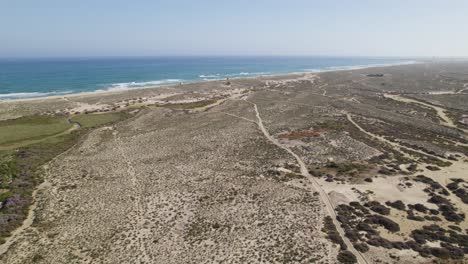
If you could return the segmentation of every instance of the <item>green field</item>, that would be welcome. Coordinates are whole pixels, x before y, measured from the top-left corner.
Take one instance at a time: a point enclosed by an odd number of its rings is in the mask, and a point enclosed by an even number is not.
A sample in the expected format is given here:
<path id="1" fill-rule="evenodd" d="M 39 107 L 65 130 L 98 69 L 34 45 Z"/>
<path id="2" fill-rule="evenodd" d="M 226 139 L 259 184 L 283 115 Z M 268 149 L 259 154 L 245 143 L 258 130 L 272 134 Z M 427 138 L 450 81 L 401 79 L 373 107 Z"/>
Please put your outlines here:
<path id="1" fill-rule="evenodd" d="M 66 117 L 38 115 L 0 121 L 0 203 L 9 202 L 9 207 L 0 207 L 0 223 L 5 223 L 0 225 L 0 244 L 4 243 L 11 232 L 21 225 L 28 213 L 28 208 L 32 202 L 32 194 L 37 185 L 42 181 L 42 165 L 46 163 L 78 142 L 80 137 L 95 127 L 120 121 L 131 115 L 121 112 L 116 113 L 94 114 L 84 114 L 71 117 L 69 122 Z M 80 125 L 82 129 L 76 124 Z"/>
<path id="2" fill-rule="evenodd" d="M 79 123 L 81 127 L 86 128 L 93 128 L 102 125 L 119 121 L 127 117 L 125 113 L 117 112 L 113 112 L 115 113 L 95 114 L 83 114 L 77 115 L 72 117 L 71 120 L 73 122 Z"/>
<path id="3" fill-rule="evenodd" d="M 15 119 L 0 121 L 0 145 L 5 144 L 10 144 L 20 142 L 26 140 L 40 139 L 41 138 L 58 134 L 72 127 L 65 117 L 45 116 L 32 116 Z"/>

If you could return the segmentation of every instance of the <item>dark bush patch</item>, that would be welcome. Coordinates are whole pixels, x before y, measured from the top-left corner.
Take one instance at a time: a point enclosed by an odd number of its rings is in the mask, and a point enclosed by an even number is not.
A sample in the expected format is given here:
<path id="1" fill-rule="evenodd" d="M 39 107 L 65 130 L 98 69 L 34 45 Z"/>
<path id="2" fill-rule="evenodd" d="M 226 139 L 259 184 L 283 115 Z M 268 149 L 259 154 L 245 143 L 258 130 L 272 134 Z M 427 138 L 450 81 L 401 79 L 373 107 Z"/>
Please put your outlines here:
<path id="1" fill-rule="evenodd" d="M 439 167 L 430 165 L 425 167 L 428 168 L 426 169 L 433 171 L 438 171 L 441 169 Z"/>
<path id="2" fill-rule="evenodd" d="M 448 227 L 453 230 L 460 232 L 462 232 L 462 229 L 459 227 L 455 225 L 449 225 Z"/>
<path id="3" fill-rule="evenodd" d="M 380 168 L 378 172 L 380 174 L 387 175 L 391 175 L 396 172 L 393 170 L 391 170 L 385 167 L 381 167 L 383 168 Z"/>
<path id="4" fill-rule="evenodd" d="M 374 205 L 370 207 L 371 210 L 380 214 L 385 215 L 389 215 L 390 213 L 390 209 L 387 207 L 383 205 L 379 204 L 378 205 Z"/>
<path id="5" fill-rule="evenodd" d="M 448 190 L 449 189 L 458 197 L 464 202 L 462 203 L 468 204 L 468 194 L 465 188 L 460 186 L 459 183 L 461 183 L 465 181 L 462 179 L 458 179 L 454 178 L 456 179 L 451 179 L 452 183 L 449 183 L 447 186 Z"/>
<path id="6" fill-rule="evenodd" d="M 450 204 L 449 200 L 441 196 L 437 195 L 434 194 L 428 201 L 428 202 L 433 203 L 438 205 L 441 204 Z"/>
<path id="7" fill-rule="evenodd" d="M 423 175 L 419 175 L 414 178 L 415 181 L 424 183 L 430 186 L 429 187 L 429 188 L 424 191 L 431 193 L 436 192 L 443 195 L 448 196 L 449 194 L 449 193 L 442 185 L 428 177 Z"/>
<path id="8" fill-rule="evenodd" d="M 372 235 L 376 235 L 378 234 L 376 230 L 373 229 L 370 225 L 366 223 L 361 222 L 359 223 L 358 223 L 356 227 L 359 231 L 364 231 L 368 233 L 366 234 Z"/>
<path id="9" fill-rule="evenodd" d="M 345 250 L 343 251 L 342 251 L 338 254 L 338 258 L 337 258 L 339 262 L 348 264 L 349 263 L 357 263 L 357 259 L 355 255 L 349 251 Z"/>
<path id="10" fill-rule="evenodd" d="M 450 252 L 449 250 L 444 248 L 439 248 L 433 247 L 429 249 L 431 250 L 430 251 L 433 256 L 443 259 L 449 259 L 450 257 Z"/>
<path id="11" fill-rule="evenodd" d="M 413 211 L 411 210 L 407 210 L 407 219 L 411 220 L 416 221 L 422 222 L 425 221 L 424 217 L 419 216 L 415 215 Z"/>
<path id="12" fill-rule="evenodd" d="M 419 204 L 416 204 L 412 207 L 417 211 L 423 213 L 427 213 L 428 209 L 427 207 L 422 204 L 418 203 Z"/>
<path id="13" fill-rule="evenodd" d="M 426 216 L 428 215 L 424 216 L 424 220 L 425 219 L 429 221 L 442 221 L 441 218 L 440 218 L 436 216 Z"/>
<path id="14" fill-rule="evenodd" d="M 462 203 L 468 204 L 468 195 L 465 189 L 460 188 L 456 190 L 455 189 L 454 194 L 457 196 L 464 202 Z"/>
<path id="15" fill-rule="evenodd" d="M 334 243 L 340 245 L 341 250 L 345 250 L 348 248 L 347 247 L 344 241 L 341 236 L 338 232 L 335 225 L 334 224 L 332 219 L 330 216 L 326 216 L 324 220 L 324 226 L 322 230 L 325 234 L 326 233 L 328 238 Z"/>
<path id="16" fill-rule="evenodd" d="M 373 246 L 386 248 L 388 249 L 392 249 L 393 247 L 393 243 L 390 241 L 381 237 L 373 237 L 368 240 L 367 241 L 368 244 Z"/>
<path id="17" fill-rule="evenodd" d="M 438 210 L 434 209 L 429 209 L 429 212 L 433 215 L 439 215 L 440 213 Z"/>
<path id="18" fill-rule="evenodd" d="M 355 249 L 363 253 L 367 252 L 369 250 L 369 246 L 365 243 L 357 243 L 353 244 Z"/>
<path id="19" fill-rule="evenodd" d="M 386 205 L 394 208 L 400 210 L 405 210 L 406 208 L 405 204 L 400 200 L 398 200 L 394 202 L 387 201 L 386 204 Z"/>
<path id="20" fill-rule="evenodd" d="M 381 225 L 382 226 L 386 229 L 391 232 L 396 232 L 400 231 L 400 227 L 399 227 L 398 223 L 397 223 L 393 221 L 392 220 L 380 215 L 371 215 L 370 217 L 369 215 L 365 221 L 365 222 L 373 224 Z"/>

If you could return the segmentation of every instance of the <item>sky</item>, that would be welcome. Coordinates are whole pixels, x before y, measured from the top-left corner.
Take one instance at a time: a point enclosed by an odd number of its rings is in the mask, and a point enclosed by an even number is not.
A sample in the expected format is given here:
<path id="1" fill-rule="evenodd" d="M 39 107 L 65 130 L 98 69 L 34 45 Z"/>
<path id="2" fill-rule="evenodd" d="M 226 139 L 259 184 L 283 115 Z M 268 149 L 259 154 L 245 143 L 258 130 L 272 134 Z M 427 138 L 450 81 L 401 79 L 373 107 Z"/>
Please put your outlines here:
<path id="1" fill-rule="evenodd" d="M 56 0 L 0 0 L 0 57 L 59 57 L 92 56 L 149 56 L 172 55 L 312 55 L 335 56 L 389 56 L 468 57 L 468 0 L 396 0 L 388 1 L 366 0 L 204 0 L 132 0 L 82 0 L 78 1 Z"/>

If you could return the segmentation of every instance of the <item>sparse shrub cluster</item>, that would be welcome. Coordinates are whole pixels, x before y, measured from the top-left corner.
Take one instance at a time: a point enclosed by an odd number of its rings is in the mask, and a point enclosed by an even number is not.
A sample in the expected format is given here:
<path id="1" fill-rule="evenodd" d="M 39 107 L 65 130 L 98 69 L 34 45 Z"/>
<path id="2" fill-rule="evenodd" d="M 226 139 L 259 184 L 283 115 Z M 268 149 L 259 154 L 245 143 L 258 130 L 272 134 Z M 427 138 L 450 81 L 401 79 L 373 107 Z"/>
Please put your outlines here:
<path id="1" fill-rule="evenodd" d="M 455 195 L 461 199 L 463 203 L 468 204 L 468 194 L 465 188 L 460 186 L 460 183 L 465 183 L 465 181 L 463 179 L 455 178 L 450 180 L 453 181 L 447 185 L 447 188 L 452 191 Z"/>
<path id="2" fill-rule="evenodd" d="M 370 208 L 373 211 L 378 213 L 382 215 L 389 215 L 390 213 L 390 209 L 387 207 L 383 205 L 376 201 L 372 201 L 367 203 L 366 202 L 365 206 Z"/>
<path id="3" fill-rule="evenodd" d="M 385 203 L 386 205 L 394 208 L 400 210 L 405 210 L 406 208 L 405 204 L 400 200 L 399 200 L 392 202 L 388 201 Z"/>
<path id="4" fill-rule="evenodd" d="M 419 204 L 409 205 L 407 206 L 411 209 L 413 209 L 419 212 L 423 213 L 427 213 L 428 209 L 429 210 L 425 205 L 418 203 Z"/>
<path id="5" fill-rule="evenodd" d="M 373 224 L 381 225 L 382 226 L 386 229 L 391 232 L 396 232 L 400 231 L 400 228 L 398 224 L 390 219 L 380 215 L 371 215 L 370 217 L 369 215 L 365 221 L 366 222 Z"/>
<path id="6" fill-rule="evenodd" d="M 424 183 L 430 186 L 424 190 L 425 192 L 430 193 L 436 193 L 447 196 L 449 195 L 449 193 L 442 185 L 428 177 L 423 175 L 417 175 L 414 179 L 415 181 Z"/>
<path id="7" fill-rule="evenodd" d="M 336 227 L 333 222 L 332 218 L 330 216 L 326 216 L 324 220 L 324 226 L 322 230 L 325 234 L 326 233 L 328 238 L 334 243 L 340 245 L 340 249 L 342 250 L 346 250 L 347 248 L 346 244 L 345 243 L 340 235 L 337 230 Z"/>
<path id="8" fill-rule="evenodd" d="M 357 263 L 357 259 L 355 255 L 349 251 L 345 250 L 340 252 L 339 253 L 337 258 L 340 263 L 350 264 L 355 263 Z"/>
<path id="9" fill-rule="evenodd" d="M 439 209 L 439 210 L 446 220 L 449 221 L 458 223 L 464 220 L 465 218 L 465 214 L 463 213 L 457 213 L 457 208 L 456 208 L 451 204 L 449 200 L 441 196 L 434 194 L 433 194 L 431 198 L 427 201 L 429 202 L 438 205 Z"/>
<path id="10" fill-rule="evenodd" d="M 454 226 L 448 230 L 446 230 L 436 225 L 429 225 L 419 230 L 414 230 L 411 235 L 414 240 L 407 241 L 403 242 L 399 241 L 391 241 L 381 237 L 377 231 L 372 227 L 379 224 L 391 232 L 398 232 L 400 229 L 399 224 L 384 216 L 379 214 L 372 214 L 368 208 L 379 205 L 379 203 L 373 202 L 369 202 L 364 206 L 358 202 L 352 202 L 348 205 L 342 204 L 337 207 L 338 219 L 341 222 L 347 237 L 352 241 L 355 248 L 361 252 L 365 252 L 369 249 L 368 245 L 390 249 L 397 249 L 402 250 L 407 249 L 411 249 L 418 252 L 421 256 L 426 257 L 434 256 L 443 259 L 462 259 L 465 252 L 468 252 L 468 235 L 460 234 L 461 228 Z M 421 204 L 409 205 L 410 209 L 407 211 L 410 216 L 422 221 L 426 219 L 435 221 L 434 216 L 439 213 L 437 210 L 429 209 L 425 206 Z M 386 202 L 387 205 L 400 210 L 407 209 L 402 201 L 398 200 L 394 202 Z M 429 247 L 425 245 L 427 241 L 441 241 L 441 247 Z M 413 210 L 426 212 L 431 214 L 424 217 L 414 215 Z M 365 232 L 365 236 L 361 234 Z M 438 196 L 435 200 L 439 199 Z"/>
<path id="11" fill-rule="evenodd" d="M 364 242 L 362 243 L 354 243 L 353 245 L 355 249 L 363 253 L 367 252 L 369 250 L 369 246 L 365 243 Z"/>
<path id="12" fill-rule="evenodd" d="M 347 162 L 341 163 L 329 162 L 327 165 L 328 169 L 329 168 L 335 169 L 338 174 L 342 174 L 351 172 L 356 170 L 361 171 L 365 170 L 367 168 L 364 165 L 355 163 Z"/>
<path id="13" fill-rule="evenodd" d="M 424 244 L 428 241 L 441 241 L 441 248 L 430 248 L 430 253 L 437 257 L 446 259 L 450 258 L 455 259 L 461 259 L 468 250 L 468 235 L 460 234 L 452 230 L 446 230 L 440 226 L 434 225 L 423 226 L 423 229 L 413 230 L 411 236 L 416 242 L 420 244 Z"/>

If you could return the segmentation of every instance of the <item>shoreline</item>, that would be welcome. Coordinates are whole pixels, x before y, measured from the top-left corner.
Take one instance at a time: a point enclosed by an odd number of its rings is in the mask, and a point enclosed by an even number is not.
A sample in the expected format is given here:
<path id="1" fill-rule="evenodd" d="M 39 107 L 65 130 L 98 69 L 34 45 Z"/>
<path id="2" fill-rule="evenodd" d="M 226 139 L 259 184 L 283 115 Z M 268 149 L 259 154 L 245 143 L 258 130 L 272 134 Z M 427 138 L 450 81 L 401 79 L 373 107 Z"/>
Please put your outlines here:
<path id="1" fill-rule="evenodd" d="M 140 87 L 119 89 L 100 90 L 80 92 L 58 95 L 54 95 L 24 98 L 4 99 L 0 99 L 0 104 L 9 103 L 26 102 L 59 99 L 74 97 L 100 95 L 109 95 L 128 92 L 131 91 L 138 91 L 150 89 L 178 87 L 181 84 L 163 84 L 161 85 L 156 85 L 144 87 Z M 406 65 L 412 65 L 426 63 L 423 61 L 404 61 L 404 62 L 392 64 L 378 64 L 366 65 L 344 66 L 337 66 L 329 67 L 330 69 L 315 70 L 285 73 L 269 74 L 260 75 L 244 77 L 233 77 L 228 79 L 233 80 L 242 80 L 244 79 L 249 80 L 270 77 L 288 77 L 296 75 L 311 74 L 317 74 L 333 72 L 348 71 L 353 71 L 373 68 L 390 67 Z M 182 85 L 201 84 L 208 83 L 223 82 L 227 79 L 215 79 L 211 80 L 197 80 L 182 82 Z"/>

